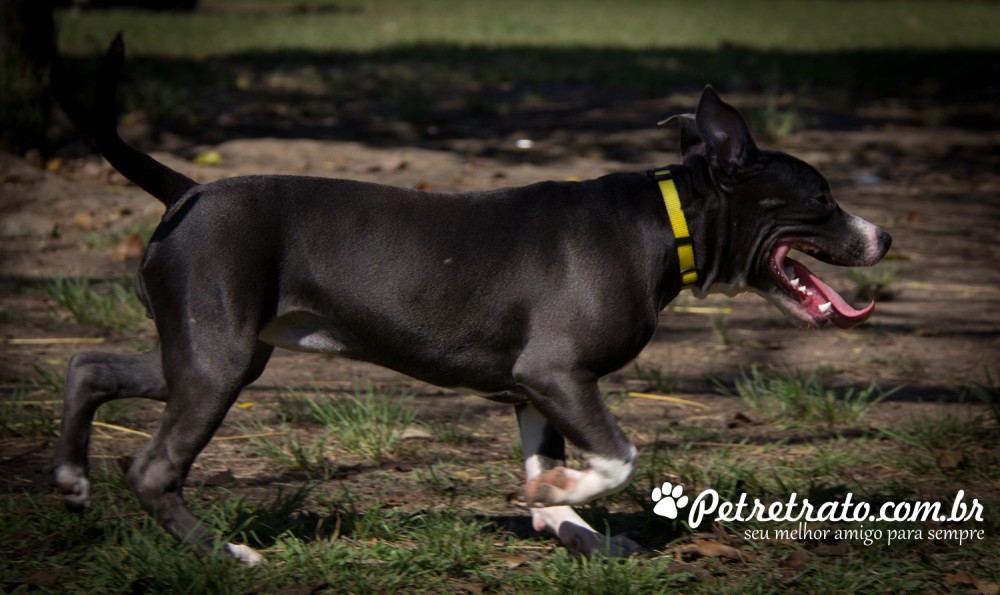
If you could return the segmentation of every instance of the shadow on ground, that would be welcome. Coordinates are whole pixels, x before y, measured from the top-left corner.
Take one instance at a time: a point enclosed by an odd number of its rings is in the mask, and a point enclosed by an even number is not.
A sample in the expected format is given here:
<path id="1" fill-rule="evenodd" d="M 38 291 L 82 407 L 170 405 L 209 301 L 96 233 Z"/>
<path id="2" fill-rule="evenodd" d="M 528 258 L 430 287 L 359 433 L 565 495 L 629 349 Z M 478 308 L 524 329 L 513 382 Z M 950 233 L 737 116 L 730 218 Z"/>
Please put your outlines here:
<path id="1" fill-rule="evenodd" d="M 999 94 L 1000 53 L 963 51 L 810 53 L 768 52 L 726 45 L 714 51 L 601 48 L 481 48 L 446 45 L 413 45 L 367 53 L 311 52 L 246 53 L 206 61 L 129 57 L 119 98 L 124 110 L 134 115 L 124 122 L 125 132 L 145 148 L 191 151 L 194 145 L 261 137 L 354 140 L 375 145 L 417 144 L 431 148 L 456 149 L 481 156 L 502 157 L 510 135 L 533 135 L 572 130 L 576 152 L 594 151 L 622 161 L 641 161 L 642 151 L 655 149 L 656 137 L 651 135 L 648 146 L 616 142 L 614 133 L 649 129 L 666 115 L 692 109 L 695 93 L 708 82 L 728 93 L 746 95 L 749 115 L 765 133 L 781 134 L 785 126 L 806 123 L 813 129 L 859 129 L 875 125 L 920 123 L 979 130 L 996 130 L 1000 125 L 994 106 Z M 74 86 L 87 98 L 100 59 L 67 59 Z M 862 107 L 880 102 L 888 108 L 865 113 Z M 892 106 L 909 107 L 896 113 Z"/>

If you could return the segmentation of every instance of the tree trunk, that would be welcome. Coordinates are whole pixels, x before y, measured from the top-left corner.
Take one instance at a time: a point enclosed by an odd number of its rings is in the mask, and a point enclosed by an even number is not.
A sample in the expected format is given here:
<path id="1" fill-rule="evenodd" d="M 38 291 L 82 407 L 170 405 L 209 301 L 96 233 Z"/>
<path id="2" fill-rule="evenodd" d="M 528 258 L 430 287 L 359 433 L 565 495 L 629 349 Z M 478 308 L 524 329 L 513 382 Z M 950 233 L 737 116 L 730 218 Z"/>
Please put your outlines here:
<path id="1" fill-rule="evenodd" d="M 56 53 L 52 0 L 0 0 L 0 149 L 18 152 L 44 147 L 51 106 L 49 90 L 50 80 L 50 69 Z"/>

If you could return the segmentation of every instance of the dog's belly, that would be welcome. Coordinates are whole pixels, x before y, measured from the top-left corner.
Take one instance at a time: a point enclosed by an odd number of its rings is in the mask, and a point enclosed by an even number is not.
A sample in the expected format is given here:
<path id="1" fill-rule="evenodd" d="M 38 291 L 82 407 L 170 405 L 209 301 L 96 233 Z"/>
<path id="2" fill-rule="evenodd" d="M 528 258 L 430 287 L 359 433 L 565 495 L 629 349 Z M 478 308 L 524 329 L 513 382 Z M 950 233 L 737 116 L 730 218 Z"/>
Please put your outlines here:
<path id="1" fill-rule="evenodd" d="M 529 397 L 518 387 L 509 374 L 503 374 L 504 366 L 497 362 L 489 362 L 495 365 L 480 365 L 465 369 L 436 364 L 425 357 L 412 359 L 396 357 L 385 358 L 367 345 L 363 338 L 315 314 L 307 312 L 292 312 L 271 320 L 259 334 L 260 340 L 276 347 L 295 351 L 328 354 L 375 363 L 435 385 L 477 395 L 501 403 L 515 404 L 527 402 Z M 414 355 L 421 350 L 413 348 Z"/>

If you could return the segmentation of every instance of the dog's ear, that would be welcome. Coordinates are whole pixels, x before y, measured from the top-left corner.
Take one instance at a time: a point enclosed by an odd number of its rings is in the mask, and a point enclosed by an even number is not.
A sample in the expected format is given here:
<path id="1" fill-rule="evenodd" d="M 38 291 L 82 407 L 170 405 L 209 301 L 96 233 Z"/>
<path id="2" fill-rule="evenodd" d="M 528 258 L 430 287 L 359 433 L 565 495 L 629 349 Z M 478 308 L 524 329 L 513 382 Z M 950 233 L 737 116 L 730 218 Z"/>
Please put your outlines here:
<path id="1" fill-rule="evenodd" d="M 726 176 L 730 178 L 746 166 L 757 150 L 744 119 L 735 108 L 723 102 L 711 86 L 706 86 L 698 105 L 695 118 L 698 131 L 706 146 L 706 154 L 713 166 L 717 167 Z"/>
<path id="2" fill-rule="evenodd" d="M 677 114 L 659 122 L 658 125 L 664 125 L 674 123 L 678 123 L 680 128 L 680 142 L 682 158 L 686 161 L 691 155 L 704 153 L 704 144 L 697 127 L 695 114 Z"/>

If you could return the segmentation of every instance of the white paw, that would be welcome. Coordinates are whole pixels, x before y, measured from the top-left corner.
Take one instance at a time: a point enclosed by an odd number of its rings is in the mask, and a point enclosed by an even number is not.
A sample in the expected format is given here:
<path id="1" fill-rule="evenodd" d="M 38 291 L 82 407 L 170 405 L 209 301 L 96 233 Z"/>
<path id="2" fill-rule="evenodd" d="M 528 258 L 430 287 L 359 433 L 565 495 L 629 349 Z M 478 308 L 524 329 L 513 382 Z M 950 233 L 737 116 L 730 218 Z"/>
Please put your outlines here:
<path id="1" fill-rule="evenodd" d="M 71 510 L 80 511 L 90 506 L 90 482 L 86 477 L 85 472 L 82 468 L 72 465 L 62 465 L 55 471 L 55 482 L 58 488 L 62 493 L 65 505 Z"/>
<path id="2" fill-rule="evenodd" d="M 227 543 L 225 547 L 227 553 L 237 560 L 248 566 L 257 566 L 265 563 L 264 558 L 253 549 L 245 545 Z"/>
<path id="3" fill-rule="evenodd" d="M 683 487 L 680 485 L 672 486 L 671 482 L 664 482 L 661 487 L 657 487 L 653 489 L 651 497 L 656 504 L 654 508 L 654 513 L 658 515 L 671 519 L 676 519 L 679 515 L 679 508 L 683 508 L 687 505 L 689 500 L 688 496 L 683 495 Z"/>

